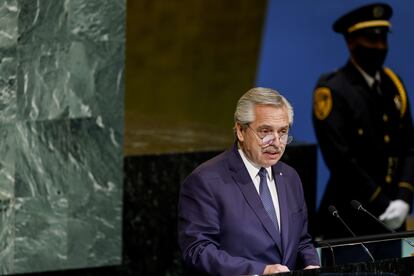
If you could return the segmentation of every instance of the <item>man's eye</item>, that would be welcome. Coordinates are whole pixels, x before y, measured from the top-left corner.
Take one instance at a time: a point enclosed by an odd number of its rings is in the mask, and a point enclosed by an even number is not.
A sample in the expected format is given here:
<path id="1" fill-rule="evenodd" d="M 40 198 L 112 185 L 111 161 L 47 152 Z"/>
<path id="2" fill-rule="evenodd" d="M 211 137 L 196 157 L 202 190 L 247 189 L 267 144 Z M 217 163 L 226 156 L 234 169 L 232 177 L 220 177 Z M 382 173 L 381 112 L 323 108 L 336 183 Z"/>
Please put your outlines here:
<path id="1" fill-rule="evenodd" d="M 270 131 L 265 129 L 266 130 L 261 130 L 260 133 L 264 135 L 269 135 L 267 134 L 272 133 Z"/>

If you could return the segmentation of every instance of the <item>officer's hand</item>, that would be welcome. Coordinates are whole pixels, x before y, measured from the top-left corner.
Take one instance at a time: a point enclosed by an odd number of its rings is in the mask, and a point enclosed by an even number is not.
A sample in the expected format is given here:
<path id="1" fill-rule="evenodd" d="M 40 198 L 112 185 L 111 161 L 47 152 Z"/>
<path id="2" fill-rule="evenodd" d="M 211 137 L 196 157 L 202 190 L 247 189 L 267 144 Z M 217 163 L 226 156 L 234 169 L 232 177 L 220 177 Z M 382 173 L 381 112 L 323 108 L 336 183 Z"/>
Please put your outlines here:
<path id="1" fill-rule="evenodd" d="M 384 222 L 387 226 L 394 230 L 400 227 L 404 222 L 407 215 L 409 211 L 409 206 L 405 201 L 398 199 L 396 200 L 391 201 L 389 205 L 383 214 L 379 216 L 379 219 Z"/>
<path id="2" fill-rule="evenodd" d="M 290 271 L 287 266 L 286 266 L 279 264 L 274 264 L 272 265 L 266 265 L 265 270 L 263 274 L 270 274 L 282 272 L 288 272 Z"/>

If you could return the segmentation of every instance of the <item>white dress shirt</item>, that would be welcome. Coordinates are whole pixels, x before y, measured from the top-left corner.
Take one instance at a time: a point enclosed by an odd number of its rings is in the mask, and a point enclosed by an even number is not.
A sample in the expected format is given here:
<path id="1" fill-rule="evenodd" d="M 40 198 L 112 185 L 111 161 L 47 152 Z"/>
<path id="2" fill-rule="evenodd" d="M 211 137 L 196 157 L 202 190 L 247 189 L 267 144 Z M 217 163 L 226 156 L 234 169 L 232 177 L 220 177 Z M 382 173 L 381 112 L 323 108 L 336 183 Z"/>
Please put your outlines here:
<path id="1" fill-rule="evenodd" d="M 269 167 L 264 169 L 268 170 L 267 171 L 267 177 L 268 177 L 267 181 L 268 185 L 271 195 L 275 211 L 276 211 L 277 218 L 280 231 L 282 229 L 280 221 L 280 210 L 278 197 L 276 185 L 273 176 L 271 167 Z M 259 167 L 254 164 L 245 156 L 244 152 L 240 149 L 238 149 L 239 152 L 245 166 L 251 178 L 258 193 L 259 195 L 260 177 L 258 173 L 261 167 Z"/>

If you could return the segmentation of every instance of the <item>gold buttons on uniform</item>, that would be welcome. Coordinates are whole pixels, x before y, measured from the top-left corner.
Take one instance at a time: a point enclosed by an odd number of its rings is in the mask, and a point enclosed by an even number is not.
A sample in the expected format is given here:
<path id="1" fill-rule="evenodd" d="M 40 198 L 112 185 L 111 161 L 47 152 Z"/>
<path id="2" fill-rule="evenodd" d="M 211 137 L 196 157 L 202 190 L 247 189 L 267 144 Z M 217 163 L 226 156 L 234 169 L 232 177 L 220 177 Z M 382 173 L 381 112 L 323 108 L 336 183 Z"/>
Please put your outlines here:
<path id="1" fill-rule="evenodd" d="M 392 181 L 392 179 L 390 175 L 387 175 L 385 178 L 386 183 L 390 184 Z"/>
<path id="2" fill-rule="evenodd" d="M 388 135 L 384 135 L 384 141 L 385 143 L 389 143 L 390 139 L 390 136 Z"/>
<path id="3" fill-rule="evenodd" d="M 358 131 L 358 135 L 362 136 L 364 132 L 362 128 L 359 128 Z"/>
<path id="4" fill-rule="evenodd" d="M 389 119 L 387 114 L 383 114 L 383 120 L 384 122 L 388 122 L 388 118 Z"/>

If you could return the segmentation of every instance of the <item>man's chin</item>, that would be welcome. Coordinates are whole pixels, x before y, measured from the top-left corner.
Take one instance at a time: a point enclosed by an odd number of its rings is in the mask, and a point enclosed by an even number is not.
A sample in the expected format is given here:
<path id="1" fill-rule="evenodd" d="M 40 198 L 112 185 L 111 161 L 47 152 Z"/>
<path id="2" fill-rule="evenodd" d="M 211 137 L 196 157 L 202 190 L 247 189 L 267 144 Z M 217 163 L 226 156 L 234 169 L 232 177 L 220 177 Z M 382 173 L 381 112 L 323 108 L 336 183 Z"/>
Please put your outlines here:
<path id="1" fill-rule="evenodd" d="M 268 162 L 272 162 L 276 163 L 281 157 L 281 153 L 279 152 L 274 153 L 266 152 L 264 153 L 263 154 L 263 155 L 266 161 Z"/>
<path id="2" fill-rule="evenodd" d="M 264 165 L 264 167 L 269 167 L 274 165 L 280 160 L 280 156 L 276 157 L 278 158 L 266 158 L 263 163 Z"/>

